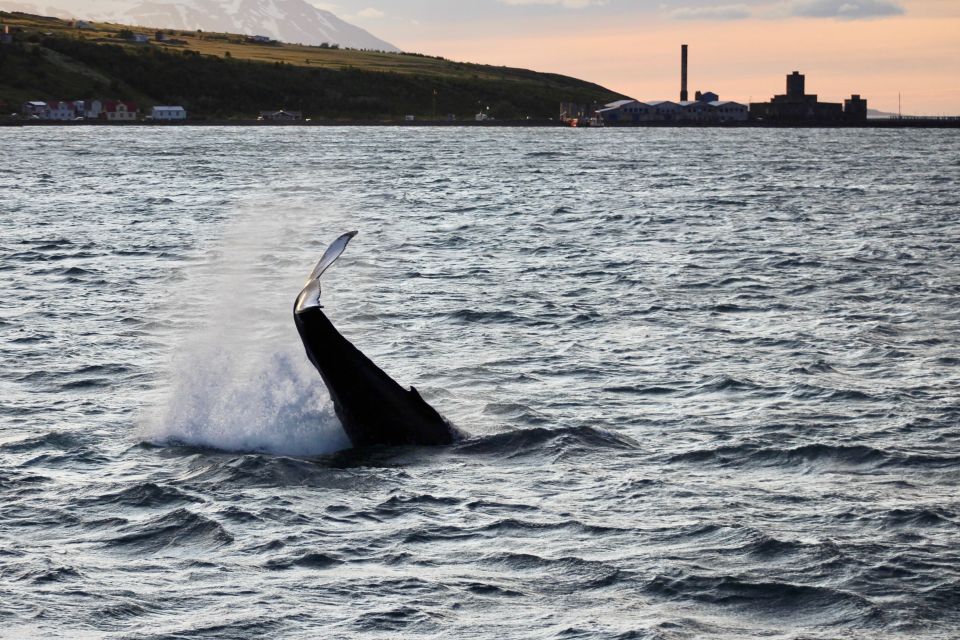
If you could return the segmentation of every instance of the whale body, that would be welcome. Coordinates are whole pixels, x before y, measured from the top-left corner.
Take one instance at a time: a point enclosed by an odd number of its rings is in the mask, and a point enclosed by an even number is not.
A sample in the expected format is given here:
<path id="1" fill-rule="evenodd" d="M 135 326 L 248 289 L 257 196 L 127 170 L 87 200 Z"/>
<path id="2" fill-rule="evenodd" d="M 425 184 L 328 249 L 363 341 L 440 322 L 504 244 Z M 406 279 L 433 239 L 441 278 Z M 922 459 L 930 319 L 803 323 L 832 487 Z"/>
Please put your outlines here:
<path id="1" fill-rule="evenodd" d="M 354 447 L 378 445 L 447 445 L 459 438 L 459 432 L 429 404 L 423 399 L 415 388 L 405 389 L 389 376 L 339 333 L 324 313 L 320 304 L 320 277 L 344 251 L 348 243 L 358 233 L 354 231 L 343 235 L 330 246 L 309 277 L 294 306 L 294 320 L 309 359 L 319 372 L 331 396 L 337 416 Z"/>

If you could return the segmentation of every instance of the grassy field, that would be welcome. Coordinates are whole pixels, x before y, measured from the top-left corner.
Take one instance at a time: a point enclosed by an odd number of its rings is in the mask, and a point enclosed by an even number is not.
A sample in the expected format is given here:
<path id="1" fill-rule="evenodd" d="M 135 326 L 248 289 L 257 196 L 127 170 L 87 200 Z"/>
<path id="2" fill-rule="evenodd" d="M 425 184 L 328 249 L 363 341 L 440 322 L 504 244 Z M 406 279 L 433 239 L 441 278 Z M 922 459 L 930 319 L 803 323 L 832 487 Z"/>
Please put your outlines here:
<path id="1" fill-rule="evenodd" d="M 430 56 L 255 42 L 242 35 L 162 30 L 164 40 L 157 40 L 158 29 L 95 22 L 82 29 L 72 22 L 54 18 L 0 12 L 0 24 L 11 26 L 21 49 L 37 56 L 32 60 L 19 60 L 0 51 L 0 99 L 13 106 L 26 99 L 73 99 L 99 97 L 131 99 L 146 105 L 180 99 L 194 113 L 230 117 L 243 117 L 215 100 L 196 100 L 205 96 L 182 94 L 127 76 L 89 48 L 94 45 L 105 47 L 117 61 L 141 60 L 141 71 L 156 71 L 146 60 L 168 60 L 171 66 L 182 67 L 181 59 L 226 63 L 237 85 L 236 71 L 245 71 L 262 79 L 264 68 L 291 78 L 321 81 L 338 86 L 334 92 L 326 91 L 321 105 L 316 91 L 291 91 L 289 84 L 280 79 L 273 83 L 284 90 L 261 107 L 316 109 L 319 116 L 347 117 L 362 104 L 369 105 L 358 112 L 362 117 L 394 118 L 408 112 L 420 116 L 453 113 L 463 117 L 485 107 L 502 111 L 500 117 L 545 117 L 556 114 L 559 101 L 607 102 L 621 97 L 602 87 L 572 78 L 522 69 L 454 62 Z M 377 91 L 369 79 L 378 78 L 401 94 L 394 105 L 389 104 L 389 96 Z M 328 103 L 338 95 L 352 106 L 348 109 L 334 108 Z M 133 33 L 149 37 L 149 43 L 132 42 Z M 532 99 L 550 101 L 535 107 Z"/>

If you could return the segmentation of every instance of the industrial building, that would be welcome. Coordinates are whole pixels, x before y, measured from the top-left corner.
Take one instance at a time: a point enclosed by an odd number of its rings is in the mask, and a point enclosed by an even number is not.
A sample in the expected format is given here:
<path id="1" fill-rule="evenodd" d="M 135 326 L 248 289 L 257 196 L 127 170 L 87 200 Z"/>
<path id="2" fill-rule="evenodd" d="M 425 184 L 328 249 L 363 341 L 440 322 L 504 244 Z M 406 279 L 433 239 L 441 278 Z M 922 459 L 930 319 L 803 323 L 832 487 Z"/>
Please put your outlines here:
<path id="1" fill-rule="evenodd" d="M 786 78 L 786 95 L 775 95 L 770 102 L 750 104 L 750 118 L 756 121 L 775 123 L 798 123 L 807 122 L 833 124 L 867 122 L 867 101 L 858 95 L 854 95 L 843 104 L 820 102 L 816 94 L 806 94 L 805 76 L 796 70 Z"/>
<path id="2" fill-rule="evenodd" d="M 684 43 L 681 48 L 681 77 L 680 100 L 676 102 L 667 100 L 649 101 L 623 100 L 608 104 L 596 112 L 604 121 L 613 124 L 689 123 L 711 124 L 744 122 L 749 119 L 749 109 L 747 105 L 731 101 L 722 101 L 717 93 L 696 91 L 694 100 L 689 100 L 688 81 L 689 49 Z"/>
<path id="3" fill-rule="evenodd" d="M 682 123 L 701 123 L 708 124 L 742 122 L 748 121 L 749 113 L 747 105 L 731 101 L 714 100 L 710 101 L 700 100 L 676 102 L 670 101 L 657 101 L 645 102 L 633 100 L 622 100 L 607 105 L 596 112 L 607 122 L 613 124 Z"/>

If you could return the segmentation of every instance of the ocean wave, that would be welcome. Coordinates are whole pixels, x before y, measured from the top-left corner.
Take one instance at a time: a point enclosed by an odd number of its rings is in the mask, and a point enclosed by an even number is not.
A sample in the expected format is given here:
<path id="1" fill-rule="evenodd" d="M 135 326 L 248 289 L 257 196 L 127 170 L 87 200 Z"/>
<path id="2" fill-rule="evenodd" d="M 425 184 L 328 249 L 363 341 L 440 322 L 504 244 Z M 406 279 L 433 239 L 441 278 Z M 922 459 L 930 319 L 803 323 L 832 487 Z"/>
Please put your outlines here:
<path id="1" fill-rule="evenodd" d="M 215 521 L 183 508 L 140 523 L 128 525 L 120 529 L 121 535 L 106 539 L 103 544 L 107 547 L 141 553 L 154 553 L 170 548 L 182 547 L 187 549 L 214 548 L 231 544 L 234 538 L 224 527 Z"/>
<path id="2" fill-rule="evenodd" d="M 820 627 L 836 627 L 856 624 L 858 628 L 878 627 L 882 616 L 881 609 L 867 598 L 856 594 L 827 586 L 800 584 L 782 581 L 766 581 L 723 575 L 674 574 L 670 575 L 658 575 L 648 581 L 645 587 L 648 593 L 669 599 L 691 600 L 707 604 L 748 609 L 754 616 L 793 621 L 800 619 L 816 620 Z"/>
<path id="3" fill-rule="evenodd" d="M 727 466 L 758 466 L 791 467 L 819 464 L 876 467 L 892 460 L 895 456 L 885 451 L 862 445 L 847 445 L 813 444 L 789 448 L 767 447 L 752 445 L 727 446 L 708 449 L 699 449 L 673 455 L 668 460 L 672 463 L 693 463 L 710 462 Z"/>
<path id="4" fill-rule="evenodd" d="M 541 427 L 512 431 L 469 439 L 455 447 L 459 451 L 472 454 L 494 455 L 510 458 L 541 454 L 548 454 L 552 455 L 573 450 L 631 450 L 639 448 L 639 444 L 627 436 L 593 427 L 581 426 L 582 427 L 552 428 Z"/>
<path id="5" fill-rule="evenodd" d="M 147 482 L 123 489 L 118 491 L 97 496 L 80 498 L 76 503 L 86 506 L 113 505 L 118 507 L 157 508 L 180 504 L 203 503 L 203 499 L 191 495 L 175 487 L 158 485 L 151 482 Z"/>

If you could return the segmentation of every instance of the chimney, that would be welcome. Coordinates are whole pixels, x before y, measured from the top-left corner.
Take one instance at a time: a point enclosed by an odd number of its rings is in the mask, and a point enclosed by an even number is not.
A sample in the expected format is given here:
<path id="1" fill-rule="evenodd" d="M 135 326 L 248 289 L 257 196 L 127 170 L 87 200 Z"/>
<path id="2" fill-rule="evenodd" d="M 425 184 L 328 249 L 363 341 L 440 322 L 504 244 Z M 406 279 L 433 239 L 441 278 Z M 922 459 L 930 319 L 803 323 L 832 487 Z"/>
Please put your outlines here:
<path id="1" fill-rule="evenodd" d="M 681 80 L 681 85 L 680 102 L 688 100 L 688 44 L 682 44 L 682 57 Z"/>

